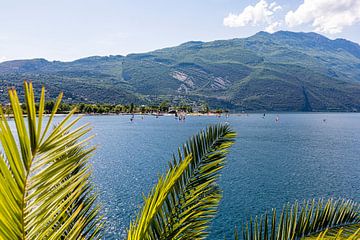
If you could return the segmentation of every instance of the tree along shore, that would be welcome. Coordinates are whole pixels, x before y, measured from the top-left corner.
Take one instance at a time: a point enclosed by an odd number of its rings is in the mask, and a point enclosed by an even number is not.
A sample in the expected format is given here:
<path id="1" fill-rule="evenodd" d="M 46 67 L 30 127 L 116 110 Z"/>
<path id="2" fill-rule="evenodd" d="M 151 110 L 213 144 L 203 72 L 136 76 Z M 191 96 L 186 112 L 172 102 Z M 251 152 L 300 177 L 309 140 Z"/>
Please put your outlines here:
<path id="1" fill-rule="evenodd" d="M 199 107 L 195 107 L 188 105 L 171 106 L 168 102 L 163 102 L 158 105 L 136 105 L 132 103 L 130 104 L 117 104 L 97 103 L 93 104 L 83 103 L 61 103 L 59 106 L 58 114 L 65 114 L 71 111 L 76 107 L 76 113 L 81 114 L 91 114 L 95 115 L 100 114 L 173 114 L 181 112 L 189 114 L 220 114 L 228 111 L 221 109 L 210 109 L 208 105 L 204 104 Z M 50 114 L 55 104 L 55 101 L 47 101 L 44 108 L 45 114 Z M 5 105 L 2 105 L 3 112 L 7 115 L 10 116 L 14 113 L 9 103 Z M 26 107 L 24 103 L 21 106 L 24 114 L 26 114 Z M 35 108 L 38 109 L 38 103 Z"/>

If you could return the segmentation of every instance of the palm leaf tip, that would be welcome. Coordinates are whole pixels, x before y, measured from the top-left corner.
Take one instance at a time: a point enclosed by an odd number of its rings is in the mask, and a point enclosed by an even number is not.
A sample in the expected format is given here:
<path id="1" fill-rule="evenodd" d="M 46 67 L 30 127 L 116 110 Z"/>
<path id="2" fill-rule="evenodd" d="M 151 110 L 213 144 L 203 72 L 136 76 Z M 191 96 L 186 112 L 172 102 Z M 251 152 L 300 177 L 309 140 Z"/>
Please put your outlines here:
<path id="1" fill-rule="evenodd" d="M 87 139 L 79 141 L 88 134 L 89 130 L 87 126 L 74 129 L 74 125 L 79 119 L 71 120 L 72 112 L 55 126 L 57 127 L 52 128 L 54 117 L 61 100 L 61 94 L 45 126 L 43 117 L 45 98 L 45 88 L 42 89 L 38 107 L 36 106 L 34 92 L 32 84 L 25 82 L 24 86 L 25 92 L 26 118 L 23 114 L 17 93 L 14 89 L 9 89 L 9 97 L 14 116 L 15 130 L 11 129 L 7 120 L 1 110 L 0 131 L 0 141 L 4 154 L 0 156 L 0 239 L 71 239 L 96 238 L 100 236 L 102 222 L 98 215 L 99 207 L 95 202 L 96 198 L 89 180 L 90 174 L 88 160 L 94 148 L 88 146 Z"/>
<path id="2" fill-rule="evenodd" d="M 296 203 L 292 205 L 286 204 L 278 217 L 275 208 L 270 217 L 266 214 L 260 218 L 252 219 L 243 227 L 243 240 L 254 240 L 271 239 L 275 240 L 290 239 L 331 239 L 339 233 L 338 239 L 360 239 L 360 233 L 356 231 L 360 226 L 360 205 L 352 200 L 339 199 L 337 200 L 332 199 L 326 200 L 321 199 L 317 200 L 306 201 L 302 204 Z"/>
<path id="3" fill-rule="evenodd" d="M 210 126 L 210 127 L 196 135 L 187 142 L 179 152 L 178 157 L 174 157 L 166 174 L 160 177 L 157 184 L 151 191 L 147 198 L 135 221 L 131 223 L 128 233 L 128 239 L 204 239 L 207 235 L 207 229 L 212 218 L 215 216 L 219 202 L 221 198 L 221 191 L 216 182 L 219 176 L 219 171 L 223 168 L 228 148 L 233 144 L 236 134 L 228 125 L 219 125 Z"/>

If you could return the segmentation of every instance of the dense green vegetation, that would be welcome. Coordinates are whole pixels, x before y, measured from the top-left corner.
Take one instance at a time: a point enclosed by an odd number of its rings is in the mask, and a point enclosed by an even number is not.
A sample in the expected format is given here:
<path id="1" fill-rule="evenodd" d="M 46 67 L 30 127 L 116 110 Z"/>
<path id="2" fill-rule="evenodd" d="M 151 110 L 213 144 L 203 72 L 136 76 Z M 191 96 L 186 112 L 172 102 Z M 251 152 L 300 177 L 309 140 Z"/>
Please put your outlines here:
<path id="1" fill-rule="evenodd" d="M 132 103 L 123 105 L 124 104 L 105 104 L 97 103 L 99 104 L 77 103 L 61 103 L 58 107 L 57 113 L 62 114 L 71 112 L 72 110 L 76 111 L 73 113 L 92 114 L 119 114 L 123 113 L 132 114 L 130 113 L 139 114 L 148 114 L 152 113 L 156 114 L 161 113 L 170 113 L 181 112 L 192 113 L 193 111 L 192 106 L 188 105 L 171 106 L 168 101 L 164 101 L 157 105 L 136 105 Z M 197 110 L 196 112 L 201 113 L 218 113 L 227 112 L 227 110 L 217 109 L 210 109 L 207 104 L 202 104 Z M 50 114 L 55 105 L 56 101 L 46 101 L 44 107 L 44 114 Z M 10 105 L 3 105 L 2 108 L 3 112 L 7 115 L 12 115 L 13 111 Z M 26 114 L 27 112 L 26 104 L 24 102 L 21 106 L 23 113 Z M 34 105 L 37 111 L 39 108 L 39 104 Z"/>
<path id="2" fill-rule="evenodd" d="M 150 105 L 157 105 L 166 100 L 176 107 L 182 102 L 194 108 L 202 102 L 208 102 L 210 107 L 237 110 L 310 111 L 360 111 L 360 45 L 341 39 L 332 40 L 315 33 L 297 33 L 280 31 L 273 34 L 262 32 L 248 38 L 205 42 L 188 42 L 178 46 L 141 54 L 132 54 L 125 56 L 91 57 L 70 62 L 48 61 L 42 59 L 10 61 L 0 64 L 0 92 L 5 93 L 7 88 L 13 86 L 21 86 L 23 80 L 32 80 L 36 88 L 44 84 L 47 88 L 46 96 L 54 99 L 60 90 L 64 91 L 64 100 L 68 103 L 94 103 Z M 6 102 L 6 94 L 0 94 L 0 102 Z"/>
<path id="3" fill-rule="evenodd" d="M 9 90 L 9 94 L 16 130 L 12 131 L 7 120 L 0 107 L 0 143 L 4 154 L 0 154 L 0 239 L 101 239 L 104 222 L 99 214 L 99 207 L 96 202 L 96 197 L 90 180 L 91 172 L 88 160 L 95 147 L 89 146 L 88 125 L 74 128 L 80 117 L 71 120 L 75 108 L 61 121 L 54 126 L 53 119 L 61 103 L 62 93 L 54 104 L 48 121 L 44 123 L 45 101 L 45 89 L 42 88 L 39 106 L 36 107 L 32 83 L 25 83 L 25 107 L 27 115 L 25 118 L 16 90 Z M 178 151 L 178 156 L 174 156 L 165 175 L 160 176 L 157 183 L 144 200 L 143 206 L 129 228 L 127 240 L 159 239 L 205 239 L 208 234 L 208 228 L 216 213 L 222 195 L 220 187 L 217 183 L 221 170 L 224 166 L 228 150 L 234 142 L 236 134 L 228 125 L 213 125 L 193 137 Z M 308 238 L 322 239 L 334 236 L 338 239 L 358 239 L 360 235 L 360 204 L 343 200 L 327 202 L 321 200 L 285 207 L 278 218 L 274 209 L 270 218 L 266 215 L 249 221 L 243 231 L 243 240 L 274 239 L 278 240 Z M 239 239 L 239 233 L 235 228 L 234 239 Z"/>

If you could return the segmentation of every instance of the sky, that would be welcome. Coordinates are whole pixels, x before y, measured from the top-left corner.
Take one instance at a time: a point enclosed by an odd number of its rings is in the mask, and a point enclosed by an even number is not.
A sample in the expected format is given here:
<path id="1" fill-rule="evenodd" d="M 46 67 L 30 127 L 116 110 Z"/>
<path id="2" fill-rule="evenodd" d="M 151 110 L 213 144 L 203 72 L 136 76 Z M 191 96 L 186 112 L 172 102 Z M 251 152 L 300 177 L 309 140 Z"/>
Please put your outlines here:
<path id="1" fill-rule="evenodd" d="M 53 60 L 69 61 L 89 56 L 125 55 L 131 53 L 145 52 L 166 47 L 175 46 L 184 42 L 195 40 L 200 41 L 248 37 L 259 31 L 265 31 L 272 32 L 281 30 L 309 32 L 314 31 L 333 39 L 338 38 L 343 38 L 360 43 L 360 0 L 280 0 L 276 1 L 264 0 L 115 0 L 0 0 L 0 62 L 17 59 L 42 58 Z"/>

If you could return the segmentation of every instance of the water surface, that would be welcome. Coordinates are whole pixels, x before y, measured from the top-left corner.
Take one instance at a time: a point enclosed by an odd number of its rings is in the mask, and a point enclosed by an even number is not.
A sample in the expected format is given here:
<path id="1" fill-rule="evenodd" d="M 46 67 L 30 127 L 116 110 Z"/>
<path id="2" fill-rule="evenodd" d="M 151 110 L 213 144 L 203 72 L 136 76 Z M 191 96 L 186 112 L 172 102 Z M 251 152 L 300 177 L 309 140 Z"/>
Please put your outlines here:
<path id="1" fill-rule="evenodd" d="M 239 225 L 250 217 L 275 207 L 280 209 L 286 202 L 313 198 L 346 197 L 360 202 L 360 114 L 340 113 L 320 114 L 267 114 L 264 119 L 261 114 L 233 115 L 228 118 L 206 117 L 187 117 L 186 122 L 180 122 L 171 117 L 156 118 L 152 116 L 136 117 L 134 122 L 130 122 L 130 116 L 85 116 L 81 122 L 90 122 L 96 135 L 94 142 L 99 147 L 91 161 L 94 167 L 93 180 L 100 194 L 99 199 L 102 203 L 107 222 L 106 239 L 124 239 L 129 222 L 134 217 L 142 202 L 142 193 L 147 194 L 157 180 L 158 175 L 165 172 L 168 162 L 178 146 L 186 141 L 189 137 L 210 124 L 227 121 L 238 133 L 236 141 L 230 152 L 227 164 L 222 173 L 220 184 L 223 190 L 223 195 L 218 214 L 211 227 L 209 239 L 224 239 L 224 235 L 231 236 L 235 225 Z M 279 115 L 279 122 L 274 121 Z M 10 121 L 11 126 L 14 127 L 14 122 Z"/>
<path id="2" fill-rule="evenodd" d="M 223 169 L 220 184 L 223 190 L 223 195 L 218 214 L 212 225 L 210 239 L 223 239 L 225 234 L 230 237 L 234 226 L 240 224 L 252 215 L 260 214 L 274 207 L 278 208 L 288 201 L 327 197 L 345 197 L 360 201 L 360 114 L 328 113 L 330 114 L 279 114 L 279 122 L 275 122 L 276 114 L 269 114 L 263 119 L 261 114 L 233 115 L 227 119 L 214 117 L 187 117 L 186 122 L 180 122 L 171 117 L 156 118 L 151 116 L 137 117 L 132 124 L 129 120 L 130 116 L 87 116 L 83 120 L 91 123 L 97 136 L 94 141 L 99 147 L 92 161 L 94 168 L 94 181 L 100 192 L 100 197 L 108 223 L 107 239 L 123 239 L 130 220 L 135 214 L 142 202 L 142 193 L 146 194 L 156 182 L 158 175 L 165 171 L 172 153 L 190 136 L 209 124 L 227 121 L 238 132 L 238 136 L 229 156 L 227 166 Z"/>

